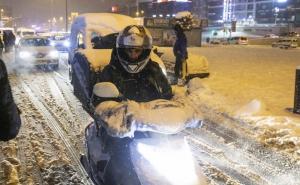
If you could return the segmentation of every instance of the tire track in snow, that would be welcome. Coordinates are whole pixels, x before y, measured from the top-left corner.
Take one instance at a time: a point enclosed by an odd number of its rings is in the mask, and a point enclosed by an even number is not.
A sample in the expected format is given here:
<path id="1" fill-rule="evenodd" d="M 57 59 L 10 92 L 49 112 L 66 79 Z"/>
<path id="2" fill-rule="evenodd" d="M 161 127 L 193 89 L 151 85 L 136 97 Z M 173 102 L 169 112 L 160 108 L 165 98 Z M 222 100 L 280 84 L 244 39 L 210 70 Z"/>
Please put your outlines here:
<path id="1" fill-rule="evenodd" d="M 18 153 L 18 158 L 20 162 L 20 166 L 17 169 L 19 179 L 21 184 L 26 184 L 30 185 L 39 184 L 52 184 L 58 181 L 62 183 L 72 183 L 81 184 L 77 174 L 73 169 L 72 164 L 70 166 L 69 161 L 70 161 L 66 155 L 65 149 L 62 147 L 61 140 L 49 127 L 49 123 L 33 103 L 27 93 L 22 89 L 22 83 L 18 82 L 12 86 L 15 93 L 16 92 L 14 97 L 19 107 L 22 111 L 22 127 L 16 141 L 18 141 L 16 145 L 17 152 L 11 152 L 14 153 Z M 11 157 L 16 156 L 15 154 L 10 154 Z M 15 79 L 11 80 L 14 84 Z M 56 171 L 52 170 L 56 168 Z"/>
<path id="2" fill-rule="evenodd" d="M 206 122 L 203 128 L 192 131 L 186 131 L 196 156 L 203 164 L 207 163 L 212 166 L 219 169 L 226 174 L 230 176 L 231 179 L 235 179 L 243 184 L 257 184 L 261 185 L 270 184 L 285 184 L 286 182 L 290 185 L 295 185 L 299 184 L 299 180 L 294 181 L 300 174 L 300 167 L 295 164 L 288 156 L 283 155 L 278 152 L 273 151 L 256 142 L 253 138 L 249 138 L 239 135 L 244 133 L 236 130 L 239 134 L 238 134 L 230 129 L 228 130 L 217 124 L 210 122 Z M 282 183 L 278 180 L 282 177 L 288 177 L 289 175 L 295 179 L 286 180 Z M 251 183 L 244 180 L 244 176 L 254 182 Z"/>
<path id="3" fill-rule="evenodd" d="M 57 84 L 53 78 L 53 73 L 49 73 L 43 74 L 38 74 L 42 78 L 35 79 L 33 83 L 29 83 L 32 77 L 23 81 L 33 90 L 33 91 L 36 96 L 47 105 L 54 115 L 59 118 L 59 122 L 60 126 L 68 136 L 72 140 L 76 147 L 80 152 L 84 151 L 82 143 L 83 143 L 84 134 L 84 130 L 85 126 L 88 122 L 84 122 L 78 119 L 84 117 L 72 110 L 72 109 L 64 98 L 63 92 L 57 85 Z M 87 113 L 84 114 L 87 115 Z M 71 96 L 73 95 L 68 95 Z"/>
<path id="4" fill-rule="evenodd" d="M 69 157 L 70 157 L 77 167 L 77 169 L 83 179 L 84 183 L 87 184 L 93 184 L 91 180 L 89 178 L 85 170 L 81 164 L 79 160 L 79 158 L 78 151 L 75 150 L 68 138 L 65 137 L 65 134 L 60 127 L 61 123 L 59 125 L 59 117 L 55 116 L 51 110 L 43 100 L 37 98 L 34 94 L 32 90 L 24 83 L 22 83 L 22 85 L 24 89 L 29 96 L 35 106 L 39 109 L 51 124 L 49 124 L 49 126 L 53 131 L 57 133 L 66 147 L 67 150 L 70 155 Z"/>

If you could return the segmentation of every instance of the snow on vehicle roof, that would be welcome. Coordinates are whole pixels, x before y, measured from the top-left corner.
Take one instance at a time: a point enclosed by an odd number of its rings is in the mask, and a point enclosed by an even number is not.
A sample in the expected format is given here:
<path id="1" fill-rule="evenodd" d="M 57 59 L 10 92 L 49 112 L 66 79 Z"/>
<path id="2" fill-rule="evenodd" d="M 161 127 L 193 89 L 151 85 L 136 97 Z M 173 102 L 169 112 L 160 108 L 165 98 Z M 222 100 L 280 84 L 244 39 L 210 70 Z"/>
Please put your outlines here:
<path id="1" fill-rule="evenodd" d="M 176 19 L 182 19 L 180 18 L 191 16 L 191 13 L 188 11 L 181 11 L 183 12 L 178 12 L 175 16 Z"/>
<path id="2" fill-rule="evenodd" d="M 86 14 L 82 14 L 77 17 L 74 21 L 72 25 L 72 30 L 74 26 L 75 27 L 85 27 L 87 32 L 87 30 L 97 30 L 100 34 L 104 36 L 112 33 L 116 33 L 119 32 L 125 27 L 132 24 L 137 24 L 137 22 L 131 17 L 125 15 L 109 13 L 88 13 Z"/>
<path id="3" fill-rule="evenodd" d="M 86 49 L 78 51 L 83 54 L 83 55 L 87 57 L 89 63 L 91 68 L 93 68 L 95 71 L 102 70 L 110 61 L 112 49 L 101 49 L 97 50 L 91 49 Z"/>
<path id="4" fill-rule="evenodd" d="M 17 28 L 17 33 L 18 31 L 29 32 L 35 32 L 35 30 L 30 28 L 19 27 L 21 28 Z"/>

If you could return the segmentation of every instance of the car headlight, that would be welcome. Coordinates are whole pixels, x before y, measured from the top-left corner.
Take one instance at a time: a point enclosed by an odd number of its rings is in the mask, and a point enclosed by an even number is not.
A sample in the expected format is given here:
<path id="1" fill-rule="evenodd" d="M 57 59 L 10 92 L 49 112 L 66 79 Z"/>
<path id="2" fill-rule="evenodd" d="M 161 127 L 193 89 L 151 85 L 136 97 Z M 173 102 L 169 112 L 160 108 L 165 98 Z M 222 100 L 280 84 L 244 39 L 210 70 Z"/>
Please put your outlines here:
<path id="1" fill-rule="evenodd" d="M 198 178 L 193 158 L 193 157 L 187 144 L 185 140 L 182 144 L 175 143 L 174 142 L 175 146 L 169 146 L 173 142 L 162 145 L 150 145 L 143 143 L 137 143 L 137 150 L 152 166 L 172 184 L 177 185 L 181 185 L 183 184 L 188 185 L 193 185 L 198 182 Z"/>
<path id="2" fill-rule="evenodd" d="M 56 45 L 54 41 L 50 41 L 50 45 L 53 46 L 55 46 Z"/>
<path id="3" fill-rule="evenodd" d="M 58 51 L 51 51 L 49 54 L 50 57 L 53 58 L 58 58 L 59 56 L 59 55 Z"/>
<path id="4" fill-rule="evenodd" d="M 28 58 L 32 56 L 32 54 L 30 52 L 26 51 L 20 51 L 19 53 L 19 57 L 22 58 Z"/>
<path id="5" fill-rule="evenodd" d="M 63 44 L 65 47 L 69 47 L 70 46 L 70 42 L 67 40 L 63 42 Z"/>
<path id="6" fill-rule="evenodd" d="M 19 43 L 20 39 L 18 36 L 15 41 L 15 45 L 17 45 Z"/>

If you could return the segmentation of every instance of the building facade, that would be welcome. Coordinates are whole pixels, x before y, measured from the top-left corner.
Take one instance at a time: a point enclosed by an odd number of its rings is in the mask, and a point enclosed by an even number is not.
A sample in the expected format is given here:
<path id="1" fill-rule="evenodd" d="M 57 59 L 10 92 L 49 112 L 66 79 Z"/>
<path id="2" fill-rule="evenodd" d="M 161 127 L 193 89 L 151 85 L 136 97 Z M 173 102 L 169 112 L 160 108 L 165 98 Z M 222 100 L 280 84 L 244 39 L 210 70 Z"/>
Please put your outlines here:
<path id="1" fill-rule="evenodd" d="M 12 15 L 12 8 L 9 6 L 7 6 L 3 5 L 5 6 L 0 6 L 0 27 L 12 27 L 13 25 L 13 20 L 14 22 Z"/>
<path id="2" fill-rule="evenodd" d="M 192 11 L 192 4 L 193 4 L 191 0 L 155 0 L 151 1 L 147 1 L 141 2 L 139 3 L 139 7 L 140 15 L 142 15 L 145 17 L 170 17 L 175 16 L 176 13 L 182 11 Z"/>
<path id="3" fill-rule="evenodd" d="M 294 26 L 300 28 L 300 0 L 293 0 L 293 2 L 292 2 L 290 7 L 289 12 L 291 19 L 291 20 L 294 24 Z"/>
<path id="4" fill-rule="evenodd" d="M 196 5 L 201 4 L 199 8 L 194 8 L 194 12 L 201 9 L 204 13 L 205 12 L 208 19 L 212 25 L 222 24 L 228 22 L 230 22 L 234 20 L 241 24 L 249 25 L 256 24 L 272 24 L 289 23 L 299 19 L 300 0 L 194 0 L 197 1 L 202 1 Z"/>

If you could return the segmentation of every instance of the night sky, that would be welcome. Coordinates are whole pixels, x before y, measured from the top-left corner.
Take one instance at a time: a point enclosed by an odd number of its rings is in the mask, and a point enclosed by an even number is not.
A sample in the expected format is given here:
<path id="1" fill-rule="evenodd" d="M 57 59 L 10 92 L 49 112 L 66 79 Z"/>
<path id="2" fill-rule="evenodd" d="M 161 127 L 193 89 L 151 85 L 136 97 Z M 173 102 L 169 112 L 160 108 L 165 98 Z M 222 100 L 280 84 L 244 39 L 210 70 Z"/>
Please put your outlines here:
<path id="1" fill-rule="evenodd" d="M 0 6 L 8 6 L 12 7 L 12 17 L 19 17 L 16 22 L 18 25 L 16 26 L 28 26 L 34 24 L 39 24 L 46 23 L 52 17 L 65 17 L 65 0 L 0 0 Z M 107 12 L 111 10 L 112 1 L 108 0 L 68 0 L 68 9 L 69 13 L 72 12 L 86 13 L 87 12 Z"/>

